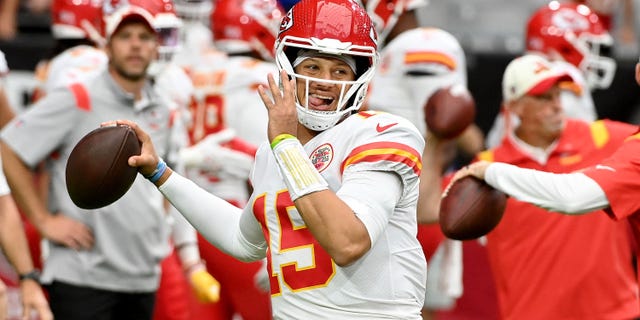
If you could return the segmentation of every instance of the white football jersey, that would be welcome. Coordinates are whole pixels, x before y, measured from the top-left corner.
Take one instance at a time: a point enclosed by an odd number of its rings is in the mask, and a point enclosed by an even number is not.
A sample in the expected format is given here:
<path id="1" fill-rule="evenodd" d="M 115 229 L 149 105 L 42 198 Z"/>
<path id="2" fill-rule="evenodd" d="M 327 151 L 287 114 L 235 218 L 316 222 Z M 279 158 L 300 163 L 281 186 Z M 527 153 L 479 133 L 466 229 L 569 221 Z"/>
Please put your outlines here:
<path id="1" fill-rule="evenodd" d="M 191 67 L 188 71 L 194 86 L 194 92 L 189 108 L 192 119 L 189 126 L 189 131 L 192 143 L 197 143 L 210 134 L 216 133 L 226 128 L 232 128 L 238 138 L 226 146 L 233 150 L 253 156 L 257 146 L 268 141 L 267 136 L 268 115 L 265 107 L 257 91 L 258 84 L 267 85 L 267 77 L 269 73 L 277 75 L 278 71 L 275 64 L 252 58 L 240 56 L 230 57 L 220 51 L 210 51 L 208 55 L 203 57 L 203 63 Z M 188 176 L 195 182 L 212 193 L 224 199 L 240 205 L 245 204 L 249 196 L 246 180 L 233 177 L 223 177 L 196 170 L 188 170 Z"/>
<path id="2" fill-rule="evenodd" d="M 305 144 L 304 148 L 316 168 L 327 182 L 330 189 L 339 194 L 345 178 L 354 172 L 383 171 L 397 173 L 403 184 L 403 193 L 392 212 L 369 212 L 352 208 L 363 221 L 369 218 L 386 222 L 379 230 L 368 230 L 372 239 L 372 246 L 369 252 L 351 265 L 344 267 L 338 267 L 311 234 L 290 198 L 269 145 L 263 144 L 257 154 L 252 179 L 254 190 L 252 198 L 244 213 L 249 214 L 258 220 L 267 236 L 268 249 L 268 270 L 271 275 L 271 289 L 273 313 L 276 319 L 421 319 L 420 312 L 424 300 L 426 277 L 426 261 L 417 236 L 416 210 L 421 156 L 425 141 L 415 127 L 407 120 L 388 113 L 366 111 L 349 117 L 334 127 L 322 132 Z M 363 211 L 376 218 L 360 216 Z M 371 186 L 378 181 L 370 181 Z"/>
<path id="3" fill-rule="evenodd" d="M 169 63 L 163 65 L 160 72 L 154 79 L 154 86 L 159 96 L 163 97 L 169 103 L 172 113 L 171 119 L 172 123 L 172 130 L 168 155 L 167 160 L 173 164 L 177 162 L 178 153 L 180 149 L 189 145 L 189 139 L 187 129 L 190 124 L 191 116 L 188 107 L 194 91 L 193 85 L 190 78 L 184 70 L 175 63 Z"/>
<path id="4" fill-rule="evenodd" d="M 196 21 L 183 20 L 183 25 L 181 29 L 181 36 L 180 40 L 181 46 L 180 50 L 174 55 L 172 63 L 173 62 L 185 68 L 201 64 L 204 56 L 214 47 L 213 43 L 211 30 L 205 25 Z"/>
<path id="5" fill-rule="evenodd" d="M 379 67 L 370 85 L 367 103 L 370 110 L 381 110 L 396 114 L 409 119 L 420 131 L 424 135 L 426 131 L 424 108 L 427 101 L 436 90 L 454 84 L 461 84 L 467 86 L 466 60 L 464 52 L 456 38 L 444 30 L 435 28 L 417 28 L 403 32 L 395 38 L 382 50 Z"/>
<path id="6" fill-rule="evenodd" d="M 83 82 L 94 77 L 107 67 L 108 58 L 105 52 L 97 48 L 86 45 L 82 45 L 70 48 L 61 53 L 51 60 L 48 66 L 46 78 L 44 84 L 45 93 L 57 88 L 65 87 L 73 83 L 79 82 Z"/>
<path id="7" fill-rule="evenodd" d="M 191 106 L 194 113 L 195 141 L 200 139 L 209 133 L 204 127 L 215 125 L 233 129 L 239 137 L 257 146 L 262 143 L 267 141 L 267 128 L 268 118 L 266 109 L 257 91 L 259 84 L 267 85 L 267 75 L 272 74 L 277 77 L 278 71 L 275 64 L 248 57 L 238 56 L 229 57 L 219 52 L 213 52 L 204 63 L 189 70 L 193 81 L 195 93 L 194 98 L 195 106 Z"/>
<path id="8" fill-rule="evenodd" d="M 564 83 L 560 85 L 563 89 L 560 94 L 560 98 L 564 113 L 567 118 L 579 119 L 591 122 L 598 118 L 596 109 L 583 72 L 573 65 L 564 61 L 552 61 L 554 67 L 569 74 L 573 78 L 573 83 Z M 485 143 L 488 148 L 493 148 L 500 144 L 506 131 L 506 125 L 503 112 L 499 112 L 496 117 L 492 126 L 487 136 Z M 510 128 L 515 128 L 519 125 L 519 120 L 516 116 L 511 115 L 509 124 Z"/>

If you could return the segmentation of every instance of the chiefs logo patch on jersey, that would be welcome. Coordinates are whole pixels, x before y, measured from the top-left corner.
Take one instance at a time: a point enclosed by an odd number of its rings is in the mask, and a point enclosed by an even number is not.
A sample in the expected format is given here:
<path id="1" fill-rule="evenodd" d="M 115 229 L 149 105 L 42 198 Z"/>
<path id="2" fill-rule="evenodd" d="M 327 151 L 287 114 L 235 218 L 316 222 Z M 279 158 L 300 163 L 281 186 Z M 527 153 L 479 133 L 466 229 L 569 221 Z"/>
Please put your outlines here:
<path id="1" fill-rule="evenodd" d="M 333 148 L 330 143 L 326 143 L 316 148 L 311 154 L 310 159 L 312 163 L 319 172 L 321 172 L 325 169 L 330 165 L 332 161 L 334 156 Z"/>

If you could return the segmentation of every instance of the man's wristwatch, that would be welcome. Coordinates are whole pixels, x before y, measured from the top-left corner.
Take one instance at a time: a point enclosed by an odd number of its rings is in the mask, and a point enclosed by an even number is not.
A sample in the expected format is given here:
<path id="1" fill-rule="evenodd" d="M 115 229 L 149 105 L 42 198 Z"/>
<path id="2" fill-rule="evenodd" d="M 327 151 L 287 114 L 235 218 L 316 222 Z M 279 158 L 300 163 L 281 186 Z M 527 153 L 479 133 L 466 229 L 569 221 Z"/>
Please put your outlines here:
<path id="1" fill-rule="evenodd" d="M 40 272 L 36 269 L 35 269 L 23 274 L 19 274 L 19 280 L 22 281 L 29 279 L 34 281 L 38 283 L 40 283 Z"/>

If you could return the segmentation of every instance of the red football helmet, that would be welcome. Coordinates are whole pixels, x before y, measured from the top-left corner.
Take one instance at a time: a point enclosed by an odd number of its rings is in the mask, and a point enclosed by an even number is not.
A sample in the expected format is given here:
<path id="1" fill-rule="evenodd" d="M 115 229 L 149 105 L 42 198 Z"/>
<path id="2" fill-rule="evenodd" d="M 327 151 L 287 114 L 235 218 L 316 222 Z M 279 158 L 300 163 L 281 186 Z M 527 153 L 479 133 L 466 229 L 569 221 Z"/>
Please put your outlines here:
<path id="1" fill-rule="evenodd" d="M 299 96 L 296 102 L 300 122 L 308 128 L 317 131 L 325 130 L 335 125 L 345 114 L 357 111 L 361 106 L 366 95 L 368 85 L 373 75 L 378 58 L 377 45 L 377 35 L 372 22 L 366 11 L 354 0 L 300 0 L 286 15 L 282 20 L 276 44 L 276 64 L 280 70 L 285 70 L 289 76 L 305 80 L 307 88 L 310 82 L 325 82 L 342 86 L 342 93 L 336 111 L 319 112 L 308 109 L 308 92 L 301 103 Z M 345 57 L 353 60 L 356 77 L 356 81 L 333 81 L 307 77 L 295 73 L 293 65 L 298 55 L 314 51 L 326 55 L 333 55 Z"/>
<path id="2" fill-rule="evenodd" d="M 104 28 L 102 6 L 104 1 L 100 0 L 54 0 L 51 5 L 52 23 L 52 33 L 55 39 L 89 39 L 99 44 L 103 42 L 104 34 Z"/>
<path id="3" fill-rule="evenodd" d="M 280 22 L 284 14 L 276 0 L 218 0 L 211 15 L 211 25 L 215 47 L 222 51 L 230 53 L 247 52 L 255 51 L 260 54 L 263 59 L 268 60 L 274 60 L 274 46 Z"/>
<path id="4" fill-rule="evenodd" d="M 600 22 L 597 14 L 583 4 L 569 3 L 561 3 L 557 1 L 552 1 L 535 12 L 527 24 L 526 37 L 526 46 L 527 50 L 544 53 L 552 60 L 563 60 L 574 65 L 583 71 L 588 84 L 593 88 L 608 88 L 614 76 L 616 65 L 615 60 L 607 56 L 610 52 L 613 44 L 613 39 Z"/>

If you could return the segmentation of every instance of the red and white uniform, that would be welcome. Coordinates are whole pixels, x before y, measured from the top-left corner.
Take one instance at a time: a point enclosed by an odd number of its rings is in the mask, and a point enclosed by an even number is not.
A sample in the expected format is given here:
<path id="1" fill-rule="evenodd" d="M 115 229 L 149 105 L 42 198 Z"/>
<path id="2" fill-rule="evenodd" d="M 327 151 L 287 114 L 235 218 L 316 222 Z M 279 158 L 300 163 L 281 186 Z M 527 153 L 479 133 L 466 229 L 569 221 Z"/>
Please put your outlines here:
<path id="1" fill-rule="evenodd" d="M 424 111 L 424 107 L 427 101 L 435 91 L 448 85 L 457 84 L 467 85 L 466 62 L 464 52 L 459 43 L 452 35 L 442 29 L 432 28 L 416 28 L 402 33 L 390 42 L 381 52 L 381 57 L 379 67 L 371 83 L 367 102 L 369 109 L 387 111 L 404 117 L 413 122 L 423 135 L 427 133 Z"/>
<path id="2" fill-rule="evenodd" d="M 180 31 L 181 36 L 180 41 L 181 47 L 179 51 L 175 53 L 172 62 L 186 68 L 190 66 L 196 66 L 201 64 L 203 57 L 207 55 L 210 50 L 214 47 L 212 39 L 212 34 L 210 28 L 201 22 L 197 21 L 191 21 L 183 19 L 183 25 Z"/>
<path id="3" fill-rule="evenodd" d="M 402 33 L 385 46 L 381 53 L 381 62 L 370 86 L 370 92 L 367 102 L 369 109 L 387 111 L 404 117 L 412 122 L 424 136 L 427 130 L 424 106 L 433 93 L 441 88 L 457 84 L 467 87 L 467 68 L 465 54 L 457 39 L 445 30 L 434 28 L 416 28 Z M 476 262 L 464 259 L 456 248 L 459 244 L 452 240 L 443 241 L 444 237 L 438 225 L 419 225 L 418 237 L 423 247 L 425 255 L 429 258 L 439 246 L 443 252 L 447 252 L 446 263 L 430 260 L 429 273 L 448 278 L 435 280 L 431 283 L 441 283 L 448 281 L 450 287 L 444 290 L 437 285 L 427 287 L 427 298 L 425 308 L 439 309 L 452 307 L 461 290 L 466 293 L 457 303 L 458 307 L 447 315 L 440 315 L 444 319 L 453 319 L 471 314 L 478 315 L 472 305 L 482 305 L 483 310 L 495 310 L 493 296 L 489 294 L 481 294 L 460 287 L 479 288 L 488 287 L 492 289 L 489 277 L 478 277 L 472 278 L 461 285 L 462 275 L 460 269 L 468 274 Z M 464 256 L 476 249 L 463 250 Z M 462 262 L 469 263 L 469 268 L 463 268 Z"/>
<path id="4" fill-rule="evenodd" d="M 189 108 L 191 118 L 188 129 L 191 144 L 196 144 L 208 135 L 218 133 L 224 129 L 232 128 L 237 136 L 221 146 L 254 157 L 258 145 L 267 141 L 267 128 L 268 118 L 266 110 L 257 92 L 258 84 L 266 84 L 268 74 L 277 74 L 277 69 L 274 64 L 252 58 L 240 56 L 230 57 L 220 51 L 210 50 L 202 59 L 205 63 L 196 64 L 186 68 L 194 84 L 194 91 Z M 271 315 L 269 294 L 256 287 L 254 280 L 256 274 L 263 266 L 261 262 L 243 263 L 219 250 L 200 236 L 199 241 L 201 255 L 207 263 L 207 270 L 221 283 L 221 301 L 215 305 L 200 306 L 199 313 L 213 319 L 230 319 L 233 313 L 238 314 L 247 320 L 256 319 L 269 319 Z M 222 172 L 215 173 L 194 168 L 187 170 L 187 176 L 207 191 L 228 201 L 236 206 L 243 207 L 249 198 L 248 180 L 250 176 L 242 177 L 226 174 Z"/>
<path id="5" fill-rule="evenodd" d="M 277 70 L 274 64 L 247 57 L 229 57 L 220 52 L 211 52 L 206 58 L 207 63 L 188 70 L 194 85 L 194 92 L 189 109 L 192 117 L 189 129 L 191 143 L 196 144 L 209 134 L 216 133 L 226 128 L 232 128 L 239 139 L 234 139 L 226 146 L 253 156 L 258 145 L 267 141 L 267 112 L 257 92 L 258 85 L 262 84 L 266 85 L 267 74 L 277 74 Z M 187 175 L 197 183 L 213 193 L 240 206 L 245 204 L 249 196 L 245 179 L 215 176 L 199 170 L 190 170 Z"/>
<path id="6" fill-rule="evenodd" d="M 272 74 L 276 75 L 278 71 L 274 63 L 243 56 L 228 56 L 223 53 L 213 51 L 203 58 L 206 63 L 187 69 L 195 86 L 194 98 L 192 102 L 191 109 L 194 114 L 194 121 L 192 130 L 194 141 L 199 141 L 207 134 L 217 131 L 221 128 L 232 128 L 239 137 L 256 146 L 267 141 L 266 129 L 267 125 L 267 112 L 257 92 L 257 87 L 262 84 L 266 85 L 267 75 Z"/>
<path id="7" fill-rule="evenodd" d="M 499 225 L 487 235 L 487 251 L 496 286 L 502 319 L 630 319 L 638 316 L 640 312 L 637 299 L 638 288 L 631 262 L 632 252 L 627 225 L 613 222 L 603 214 L 592 214 L 576 217 L 549 213 L 547 210 L 509 197 L 503 217 Z M 483 160 L 509 163 L 519 167 L 557 173 L 568 173 L 596 164 L 616 150 L 628 136 L 636 130 L 636 126 L 618 122 L 602 121 L 588 123 L 576 120 L 568 120 L 565 128 L 556 145 L 545 153 L 545 157 L 511 135 L 496 148 L 479 154 L 478 159 Z"/>
<path id="8" fill-rule="evenodd" d="M 108 60 L 106 53 L 102 50 L 88 45 L 81 45 L 66 50 L 51 60 L 48 66 L 48 70 L 44 86 L 45 92 L 49 92 L 54 89 L 64 87 L 76 82 L 83 82 L 97 75 L 106 68 Z"/>
<path id="9" fill-rule="evenodd" d="M 196 190 L 190 182 L 174 174 L 159 188 L 189 220 L 203 223 L 211 218 L 211 214 L 229 222 L 224 225 L 208 224 L 199 226 L 221 249 L 241 259 L 256 260 L 267 254 L 271 285 L 273 316 L 278 319 L 313 319 L 319 316 L 329 319 L 419 319 L 425 293 L 426 263 L 420 244 L 416 238 L 416 209 L 421 159 L 424 141 L 416 128 L 404 119 L 387 113 L 361 112 L 322 132 L 305 144 L 304 148 L 317 169 L 333 191 L 350 206 L 366 227 L 373 247 L 362 257 L 347 267 L 338 267 L 310 233 L 291 200 L 272 151 L 266 143 L 258 151 L 252 178 L 254 189 L 250 203 L 238 218 L 226 208 L 219 208 L 216 200 L 203 191 Z M 398 196 L 392 200 L 372 198 L 361 190 L 363 186 L 372 186 L 383 191 L 386 185 L 380 184 L 376 174 L 384 174 L 387 178 L 389 172 L 401 187 Z M 390 210 L 375 210 L 386 207 Z"/>
<path id="10" fill-rule="evenodd" d="M 584 174 L 595 181 L 604 192 L 609 203 L 609 208 L 604 211 L 616 220 L 628 218 L 634 234 L 636 242 L 636 249 L 640 248 L 640 197 L 637 196 L 637 191 L 640 187 L 639 173 L 640 155 L 638 151 L 640 146 L 640 133 L 637 133 L 627 139 L 623 145 L 611 156 L 597 165 L 583 171 Z"/>

